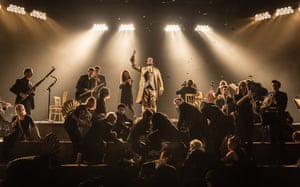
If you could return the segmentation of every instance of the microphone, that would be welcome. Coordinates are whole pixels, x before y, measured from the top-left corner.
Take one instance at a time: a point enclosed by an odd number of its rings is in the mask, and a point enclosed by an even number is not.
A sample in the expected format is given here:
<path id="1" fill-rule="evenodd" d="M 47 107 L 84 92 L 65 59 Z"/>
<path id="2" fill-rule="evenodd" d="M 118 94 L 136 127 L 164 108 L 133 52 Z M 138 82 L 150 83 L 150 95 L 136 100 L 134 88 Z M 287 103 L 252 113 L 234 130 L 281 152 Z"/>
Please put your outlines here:
<path id="1" fill-rule="evenodd" d="M 57 79 L 55 76 L 51 75 L 50 76 L 50 77 L 55 79 L 56 81 Z"/>
<path id="2" fill-rule="evenodd" d="M 57 78 L 55 76 L 51 75 L 49 76 L 54 79 L 56 79 L 48 86 L 47 90 L 51 91 L 50 90 L 50 89 L 53 85 L 54 87 L 54 85 L 57 81 Z"/>

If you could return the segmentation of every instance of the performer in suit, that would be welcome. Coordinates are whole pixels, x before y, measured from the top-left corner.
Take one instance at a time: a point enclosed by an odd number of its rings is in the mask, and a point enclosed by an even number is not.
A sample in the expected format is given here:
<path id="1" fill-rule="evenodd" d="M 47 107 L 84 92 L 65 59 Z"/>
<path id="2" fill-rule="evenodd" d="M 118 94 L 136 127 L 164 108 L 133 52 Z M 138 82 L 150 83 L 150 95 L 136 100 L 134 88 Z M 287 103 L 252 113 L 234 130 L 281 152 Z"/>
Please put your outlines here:
<path id="1" fill-rule="evenodd" d="M 203 114 L 195 107 L 194 106 L 187 103 L 181 98 L 177 98 L 173 100 L 179 114 L 178 120 L 177 127 L 181 132 L 184 131 L 188 131 L 184 133 L 187 135 L 187 140 L 189 141 L 195 138 L 200 139 L 206 139 L 208 124 L 207 120 Z"/>
<path id="2" fill-rule="evenodd" d="M 148 57 L 146 61 L 147 66 L 142 67 L 142 66 L 137 65 L 135 62 L 135 51 L 130 59 L 133 69 L 134 69 L 141 73 L 140 76 L 139 88 L 136 100 L 136 102 L 142 105 L 142 113 L 147 108 L 151 109 L 156 112 L 157 110 L 157 104 L 158 96 L 162 95 L 164 90 L 162 77 L 159 69 L 153 66 L 154 62 L 154 61 L 152 57 Z"/>
<path id="3" fill-rule="evenodd" d="M 15 83 L 10 89 L 10 91 L 14 93 L 16 95 L 15 104 L 23 104 L 25 108 L 27 114 L 29 115 L 31 114 L 31 110 L 33 110 L 35 106 L 34 103 L 34 94 L 35 88 L 33 88 L 32 82 L 29 80 L 32 78 L 33 74 L 33 69 L 31 68 L 25 68 L 23 73 L 24 75 L 24 77 L 20 79 L 17 79 Z"/>
<path id="4" fill-rule="evenodd" d="M 270 127 L 270 136 L 272 147 L 273 154 L 272 155 L 276 162 L 283 162 L 284 160 L 285 153 L 284 140 L 284 132 L 286 124 L 286 116 L 285 114 L 288 101 L 288 97 L 286 93 L 281 91 L 280 92 L 281 83 L 277 80 L 272 80 L 272 92 L 270 92 L 268 96 L 267 96 L 271 102 L 270 102 L 269 106 L 264 109 L 263 114 L 263 124 L 271 126 Z"/>
<path id="5" fill-rule="evenodd" d="M 93 67 L 92 67 L 88 69 L 88 73 L 84 75 L 81 75 L 78 81 L 77 82 L 76 87 L 76 91 L 75 95 L 76 99 L 77 100 L 81 103 L 84 103 L 87 99 L 88 97 L 92 96 L 94 89 L 96 85 L 96 80 L 94 77 L 94 71 L 95 71 Z"/>
<path id="6" fill-rule="evenodd" d="M 183 87 L 180 89 L 176 91 L 176 95 L 181 95 L 179 96 L 185 100 L 185 94 L 191 93 L 192 94 L 196 94 L 197 92 L 197 87 L 196 89 L 195 84 L 193 80 L 188 80 L 186 85 L 183 84 Z"/>

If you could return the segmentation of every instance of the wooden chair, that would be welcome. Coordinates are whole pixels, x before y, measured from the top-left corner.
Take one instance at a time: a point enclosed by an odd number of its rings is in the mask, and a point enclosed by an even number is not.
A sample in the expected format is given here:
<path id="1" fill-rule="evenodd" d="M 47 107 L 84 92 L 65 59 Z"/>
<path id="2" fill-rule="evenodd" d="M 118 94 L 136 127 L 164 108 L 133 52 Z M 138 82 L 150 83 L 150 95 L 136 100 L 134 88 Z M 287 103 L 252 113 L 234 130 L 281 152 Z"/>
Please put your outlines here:
<path id="1" fill-rule="evenodd" d="M 197 94 L 194 94 L 188 93 L 186 94 L 185 95 L 185 102 L 189 104 L 192 104 L 193 105 L 196 99 Z"/>
<path id="2" fill-rule="evenodd" d="M 67 98 L 68 92 L 66 91 L 63 92 L 62 100 L 61 103 L 62 101 L 61 105 L 62 103 L 62 107 L 67 100 Z"/>
<path id="3" fill-rule="evenodd" d="M 64 117 L 62 111 L 63 104 L 66 102 L 67 98 L 67 93 L 66 91 L 64 92 L 62 97 L 56 96 L 54 96 L 54 104 L 49 106 L 50 107 L 49 110 L 49 115 L 48 120 L 51 121 L 64 121 Z"/>
<path id="4" fill-rule="evenodd" d="M 188 94 L 185 94 L 185 99 L 184 97 L 185 102 L 194 106 L 198 109 L 200 109 L 201 100 L 199 99 L 198 98 L 198 93 L 194 94 L 190 93 L 186 93 Z"/>

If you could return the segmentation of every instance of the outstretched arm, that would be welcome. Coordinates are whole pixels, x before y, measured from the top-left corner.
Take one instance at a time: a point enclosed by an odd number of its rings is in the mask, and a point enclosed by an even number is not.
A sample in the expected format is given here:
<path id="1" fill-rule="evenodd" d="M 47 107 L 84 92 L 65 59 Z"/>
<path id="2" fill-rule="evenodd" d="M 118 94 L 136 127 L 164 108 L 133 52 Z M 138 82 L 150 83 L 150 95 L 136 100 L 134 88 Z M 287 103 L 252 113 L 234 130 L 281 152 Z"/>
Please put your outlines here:
<path id="1" fill-rule="evenodd" d="M 136 50 L 134 50 L 132 55 L 130 59 L 131 64 L 133 69 L 137 70 L 137 71 L 141 72 L 141 67 L 140 66 L 136 64 L 135 59 Z"/>

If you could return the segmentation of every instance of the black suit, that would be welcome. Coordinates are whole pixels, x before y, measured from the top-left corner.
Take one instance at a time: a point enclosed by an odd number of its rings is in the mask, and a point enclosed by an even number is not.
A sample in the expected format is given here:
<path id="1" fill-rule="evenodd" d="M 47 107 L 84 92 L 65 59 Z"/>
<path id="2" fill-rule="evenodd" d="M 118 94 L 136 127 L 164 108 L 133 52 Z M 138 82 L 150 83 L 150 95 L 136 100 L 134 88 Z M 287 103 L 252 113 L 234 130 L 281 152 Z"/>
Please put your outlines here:
<path id="1" fill-rule="evenodd" d="M 95 88 L 96 84 L 96 79 L 92 78 L 89 78 L 87 74 L 86 75 L 82 75 L 77 82 L 76 87 L 76 92 L 75 94 L 76 100 L 83 102 L 85 102 L 88 97 L 92 95 L 88 93 L 84 94 L 85 90 L 83 89 L 91 89 Z M 85 95 L 82 95 L 83 94 Z"/>
<path id="2" fill-rule="evenodd" d="M 89 162 L 95 163 L 99 163 L 103 161 L 103 157 L 105 152 L 106 143 L 111 142 L 117 143 L 121 143 L 114 132 L 112 131 L 113 127 L 113 125 L 109 123 L 105 120 L 97 120 L 93 122 L 92 126 L 87 133 L 84 138 L 83 143 L 83 155 L 85 160 Z"/>
<path id="3" fill-rule="evenodd" d="M 201 139 L 205 137 L 206 136 L 207 126 L 207 121 L 205 117 L 203 115 L 197 108 L 192 105 L 188 104 L 184 102 L 179 107 L 179 119 L 178 124 L 177 126 L 179 130 L 183 127 L 186 126 L 189 130 L 189 138 L 193 139 L 196 138 Z"/>
<path id="4" fill-rule="evenodd" d="M 31 113 L 31 110 L 34 109 L 34 96 L 32 92 L 31 94 L 30 93 L 30 92 L 32 88 L 32 83 L 25 77 L 21 79 L 17 79 L 15 83 L 10 89 L 10 91 L 17 95 L 16 96 L 15 104 L 23 104 L 28 115 L 32 114 Z M 22 98 L 20 95 L 20 93 L 29 94 L 29 95 L 26 99 L 22 99 Z"/>
<path id="5" fill-rule="evenodd" d="M 180 95 L 181 97 L 181 98 L 185 99 L 185 95 L 189 93 L 194 94 L 198 93 L 197 92 L 197 89 L 192 87 L 182 87 L 181 89 L 176 91 L 176 95 Z"/>
<path id="6" fill-rule="evenodd" d="M 277 159 L 278 161 L 283 162 L 284 160 L 285 155 L 284 138 L 284 132 L 286 123 L 285 114 L 284 116 L 285 112 L 287 106 L 288 98 L 286 93 L 284 92 L 278 91 L 273 94 L 274 99 L 275 97 L 276 104 L 273 102 L 269 108 L 271 110 L 266 112 L 269 113 L 270 117 L 269 123 L 270 127 L 270 136 L 272 147 L 273 154 L 273 158 Z"/>

